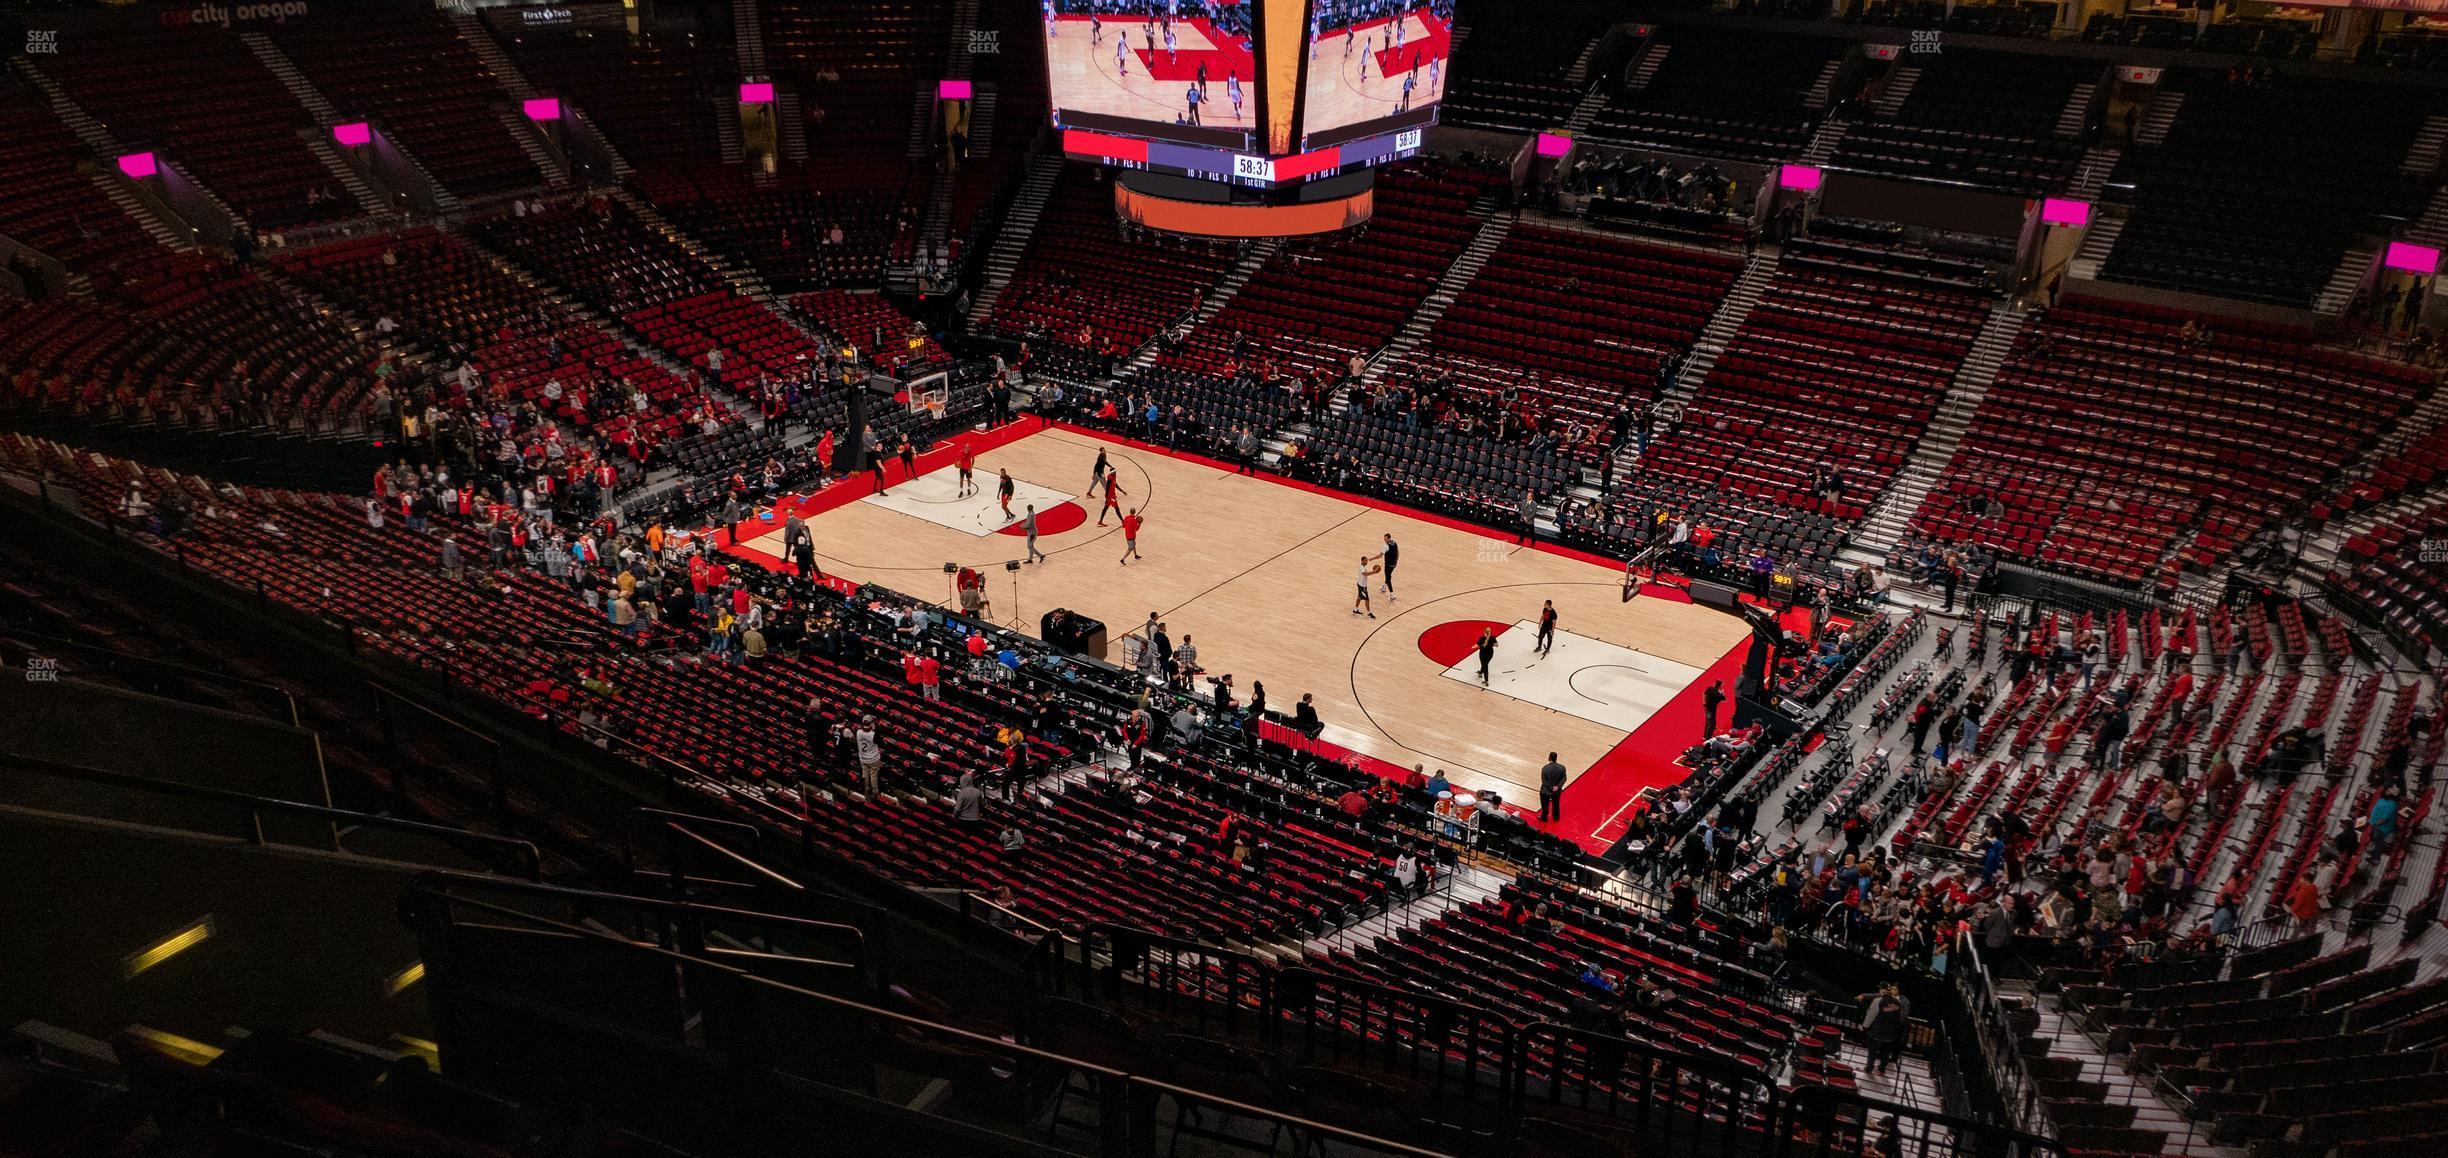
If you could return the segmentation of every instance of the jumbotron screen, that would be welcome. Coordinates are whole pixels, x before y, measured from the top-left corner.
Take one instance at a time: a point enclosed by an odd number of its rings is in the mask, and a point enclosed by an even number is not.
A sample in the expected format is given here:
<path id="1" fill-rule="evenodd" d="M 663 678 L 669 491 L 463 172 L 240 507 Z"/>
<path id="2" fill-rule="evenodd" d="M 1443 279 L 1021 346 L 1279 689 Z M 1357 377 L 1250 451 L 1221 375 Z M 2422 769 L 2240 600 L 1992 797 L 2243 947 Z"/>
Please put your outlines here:
<path id="1" fill-rule="evenodd" d="M 1301 123 L 1304 151 L 1369 135 L 1428 123 L 1419 113 L 1441 101 L 1451 48 L 1451 0 L 1425 4 L 1393 0 L 1313 0 Z"/>
<path id="2" fill-rule="evenodd" d="M 1415 152 L 1442 96 L 1450 49 L 1450 0 L 1040 0 L 1053 117 L 1070 156 L 1262 188 L 1332 175 L 1352 167 L 1389 161 Z"/>

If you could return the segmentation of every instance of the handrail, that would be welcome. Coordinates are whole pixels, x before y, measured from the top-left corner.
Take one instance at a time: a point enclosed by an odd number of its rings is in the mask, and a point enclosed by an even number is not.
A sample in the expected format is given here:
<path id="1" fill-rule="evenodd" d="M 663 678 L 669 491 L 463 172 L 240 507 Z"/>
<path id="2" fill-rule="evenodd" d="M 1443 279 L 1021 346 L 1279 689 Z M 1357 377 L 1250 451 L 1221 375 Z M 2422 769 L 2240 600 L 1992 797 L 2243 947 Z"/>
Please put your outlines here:
<path id="1" fill-rule="evenodd" d="M 676 892 L 684 882 L 694 879 L 701 884 L 756 888 L 757 884 L 750 882 L 719 881 L 707 878 L 690 878 L 681 864 L 680 854 L 685 846 L 678 843 L 682 839 L 730 864 L 737 866 L 765 885 L 778 887 L 792 893 L 805 892 L 804 885 L 693 830 L 680 823 L 667 821 L 664 826 L 667 833 L 674 838 L 672 870 L 667 874 Z M 640 875 L 647 875 L 632 864 L 631 871 Z"/>
<path id="2" fill-rule="evenodd" d="M 38 644 L 44 647 L 78 651 L 95 655 L 113 664 L 124 664 L 168 673 L 184 679 L 208 681 L 258 690 L 281 696 L 289 709 L 291 727 L 303 727 L 295 696 L 286 690 L 270 683 L 160 660 L 120 653 L 103 646 L 20 629 L 12 626 L 4 631 L 7 637 Z"/>
<path id="3" fill-rule="evenodd" d="M 2051 1138 L 2058 1134 L 2046 1105 L 2017 1045 L 2017 1036 L 2006 1019 L 1994 976 L 1981 952 L 1979 938 L 1967 931 L 1960 935 L 1955 950 L 1963 962 L 1954 975 L 1956 987 L 1965 1000 L 1976 1040 L 1992 1078 L 2000 1084 L 1998 1094 L 2014 1127 Z"/>
<path id="4" fill-rule="evenodd" d="M 685 914 L 700 914 L 746 919 L 834 934 L 846 934 L 864 946 L 864 932 L 853 925 L 754 910 L 598 890 L 574 888 L 543 882 L 524 882 L 435 869 L 410 888 L 441 891 L 433 882 L 441 879 L 459 885 L 577 901 L 612 902 L 647 909 Z M 448 892 L 450 898 L 472 904 L 483 903 Z"/>
<path id="5" fill-rule="evenodd" d="M 631 840 L 636 834 L 634 821 L 642 817 L 660 820 L 667 832 L 684 834 L 696 838 L 716 850 L 737 857 L 736 852 L 689 829 L 688 825 L 703 824 L 748 834 L 752 857 L 762 854 L 762 830 L 746 822 L 679 812 L 647 806 L 631 808 L 622 829 L 622 850 L 625 869 L 637 873 L 638 850 Z M 798 884 L 780 876 L 760 864 L 754 864 L 755 871 L 771 875 L 779 882 L 797 888 Z"/>
<path id="6" fill-rule="evenodd" d="M 622 937 L 594 928 L 565 922 L 445 891 L 422 881 L 411 890 L 424 891 L 447 904 L 464 905 L 488 913 L 619 947 L 622 951 L 664 958 L 679 968 L 710 968 L 729 975 L 741 983 L 760 986 L 822 1004 L 851 1016 L 871 1018 L 959 1042 L 986 1053 L 1024 1058 L 1178 1099 L 1185 1099 L 1239 1115 L 1279 1121 L 1308 1133 L 1333 1138 L 1384 1153 L 1422 1158 L 1445 1158 L 1436 1152 L 1146 1077 L 1015 1042 L 999 1036 L 990 1036 L 753 974 L 745 969 Z M 1137 1106 L 1153 1099 L 1126 1099 L 1125 1105 Z"/>
<path id="7" fill-rule="evenodd" d="M 357 811 L 258 796 L 231 790 L 162 780 L 11 753 L 0 757 L 0 761 L 18 770 L 169 795 L 236 805 L 248 810 L 251 844 L 266 844 L 260 813 L 270 812 L 418 834 L 449 843 L 509 852 L 521 863 L 529 880 L 541 882 L 541 855 L 532 842 Z M 346 851 L 339 848 L 336 833 L 333 851 Z"/>
<path id="8" fill-rule="evenodd" d="M 1018 927 L 1010 930 L 1014 935 L 1029 938 L 1034 946 L 1038 937 L 1059 932 L 1055 927 L 979 895 L 980 890 L 963 885 L 913 885 L 904 887 L 922 895 L 955 897 L 954 906 L 962 917 L 993 924 L 992 920 L 972 910 L 981 908 L 1003 916 L 1017 926 L 1026 926 L 1029 931 L 1024 934 Z"/>

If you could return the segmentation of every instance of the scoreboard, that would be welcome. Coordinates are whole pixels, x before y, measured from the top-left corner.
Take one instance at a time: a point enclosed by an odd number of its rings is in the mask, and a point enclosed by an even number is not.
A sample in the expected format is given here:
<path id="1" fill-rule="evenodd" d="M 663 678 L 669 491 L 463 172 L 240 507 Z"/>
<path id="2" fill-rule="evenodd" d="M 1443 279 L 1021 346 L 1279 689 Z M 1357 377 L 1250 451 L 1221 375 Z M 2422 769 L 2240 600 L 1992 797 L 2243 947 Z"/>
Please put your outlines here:
<path id="1" fill-rule="evenodd" d="M 1408 128 L 1282 157 L 1177 143 L 1141 136 L 1128 136 L 1075 129 L 1063 129 L 1062 146 L 1066 156 L 1099 163 L 1208 180 L 1259 189 L 1269 189 L 1340 174 L 1353 169 L 1386 164 L 1416 154 L 1423 144 L 1424 128 Z"/>
<path id="2" fill-rule="evenodd" d="M 1452 0 L 1040 0 L 1052 112 L 1066 155 L 1086 161 L 1261 190 L 1279 189 L 1401 159 L 1418 151 L 1443 94 L 1451 48 Z"/>

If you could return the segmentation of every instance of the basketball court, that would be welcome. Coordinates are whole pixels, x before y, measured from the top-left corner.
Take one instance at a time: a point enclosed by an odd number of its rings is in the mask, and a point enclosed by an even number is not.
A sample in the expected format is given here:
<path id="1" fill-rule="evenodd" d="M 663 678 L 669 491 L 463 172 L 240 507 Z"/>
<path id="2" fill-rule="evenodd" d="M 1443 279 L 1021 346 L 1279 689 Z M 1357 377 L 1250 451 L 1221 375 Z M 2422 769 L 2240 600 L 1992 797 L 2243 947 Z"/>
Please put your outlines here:
<path id="1" fill-rule="evenodd" d="M 1373 503 L 1084 430 L 1029 422 L 964 437 L 976 450 L 976 496 L 960 497 L 949 443 L 922 456 L 914 482 L 891 460 L 884 494 L 862 473 L 798 503 L 825 574 L 949 602 L 947 562 L 988 572 L 992 619 L 1033 635 L 1044 611 L 1062 606 L 1106 622 L 1121 663 L 1120 637 L 1156 614 L 1176 644 L 1192 641 L 1208 674 L 1232 673 L 1240 699 L 1263 681 L 1270 708 L 1288 714 L 1303 693 L 1312 694 L 1329 742 L 1383 768 L 1443 767 L 1455 785 L 1499 791 L 1509 805 L 1535 809 L 1537 772 L 1551 749 L 1572 772 L 1563 821 L 1546 827 L 1587 844 L 1619 831 L 1630 800 L 1642 789 L 1682 779 L 1673 757 L 1701 737 L 1699 696 L 1711 678 L 1732 682 L 1749 629 L 1738 617 L 1692 604 L 1680 591 L 1653 586 L 1627 604 L 1618 565 L 1552 547 L 1524 548 L 1451 520 Z M 1092 465 L 1101 449 L 1121 475 L 1121 507 L 1142 512 L 1141 559 L 1123 565 L 1119 520 L 1088 494 Z M 1393 598 L 1372 576 L 1373 618 L 1352 611 L 1361 557 L 1381 552 L 1387 533 L 1401 544 Z M 778 567 L 779 521 L 743 525 L 736 553 Z M 1026 553 L 1015 517 L 1033 502 L 1047 560 L 1009 573 L 1001 565 Z M 1560 629 L 1544 654 L 1534 648 L 1539 609 L 1552 599 Z M 1487 685 L 1480 685 L 1476 645 L 1483 629 L 1497 632 Z M 1010 471 L 1017 494 L 1008 520 L 996 500 L 998 471 Z"/>

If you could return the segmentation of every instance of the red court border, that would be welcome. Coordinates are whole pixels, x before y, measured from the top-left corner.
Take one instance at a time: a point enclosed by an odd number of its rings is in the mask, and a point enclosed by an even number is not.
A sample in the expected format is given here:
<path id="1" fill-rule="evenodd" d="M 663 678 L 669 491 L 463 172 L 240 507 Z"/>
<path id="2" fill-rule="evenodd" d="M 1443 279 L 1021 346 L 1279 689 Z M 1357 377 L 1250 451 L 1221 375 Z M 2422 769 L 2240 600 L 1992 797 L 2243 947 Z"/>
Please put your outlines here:
<path id="1" fill-rule="evenodd" d="M 1586 851 L 1604 854 L 1645 800 L 1644 793 L 1673 787 L 1687 777 L 1688 769 L 1678 762 L 1683 751 L 1702 740 L 1702 695 L 1712 681 L 1736 682 L 1748 644 L 1747 639 L 1731 649 L 1573 781 L 1565 791 L 1558 821 L 1536 821 L 1534 801 L 1506 801 L 1506 810 L 1543 831 L 1572 840 Z M 1238 465 L 1191 452 L 1172 449 L 1090 427 L 1035 417 L 1022 417 L 992 429 L 960 432 L 918 455 L 918 473 L 925 474 L 957 462 L 962 446 L 981 454 L 1047 430 L 1059 430 L 1232 473 Z M 817 492 L 777 502 L 770 520 L 761 518 L 741 523 L 762 537 L 792 513 L 805 517 L 832 511 L 877 492 L 871 473 L 851 473 Z M 1485 525 L 1259 470 L 1250 477 L 1434 525 L 1490 536 L 1507 534 Z M 1409 779 L 1412 770 L 1322 741 L 1297 745 L 1321 756 L 1399 782 Z M 1624 561 L 1540 540 L 1527 548 L 1619 571 Z M 772 570 L 789 571 L 784 560 L 737 543 L 721 543 L 718 550 Z M 1692 603 L 1687 589 L 1650 581 L 1642 586 L 1642 597 Z M 886 458 L 888 480 L 899 472 L 898 459 Z"/>

